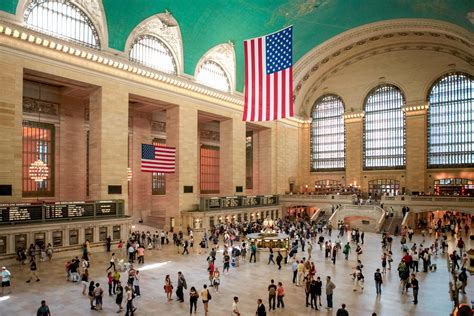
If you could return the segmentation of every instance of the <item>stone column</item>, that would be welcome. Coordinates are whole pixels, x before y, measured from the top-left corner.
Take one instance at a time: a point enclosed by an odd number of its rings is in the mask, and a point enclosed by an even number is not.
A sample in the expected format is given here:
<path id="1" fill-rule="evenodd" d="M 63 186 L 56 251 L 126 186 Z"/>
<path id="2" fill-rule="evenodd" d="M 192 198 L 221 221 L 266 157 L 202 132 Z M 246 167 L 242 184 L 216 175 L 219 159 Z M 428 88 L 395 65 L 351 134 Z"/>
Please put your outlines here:
<path id="1" fill-rule="evenodd" d="M 300 124 L 299 133 L 300 155 L 299 168 L 299 172 L 297 180 L 294 186 L 294 190 L 297 191 L 299 190 L 299 186 L 303 184 L 308 184 L 310 181 L 311 170 L 310 161 L 311 150 L 310 141 L 310 137 L 311 125 L 308 121 L 304 123 Z"/>
<path id="2" fill-rule="evenodd" d="M 145 220 L 151 209 L 151 200 L 152 194 L 151 181 L 152 173 L 146 172 L 141 172 L 141 148 L 142 144 L 151 144 L 151 117 L 149 113 L 134 112 L 132 118 L 132 123 L 133 135 L 132 137 L 130 166 L 132 169 L 132 180 L 128 183 L 130 187 L 130 194 L 129 198 L 133 201 L 128 201 L 132 206 L 130 209 L 130 215 L 137 219 L 143 219 Z"/>
<path id="3" fill-rule="evenodd" d="M 246 129 L 245 122 L 242 121 L 240 117 L 234 117 L 220 122 L 220 195 L 233 196 L 236 192 L 236 186 L 240 186 L 244 189 L 245 185 L 245 163 L 246 156 L 245 149 Z M 242 193 L 237 194 L 244 194 L 244 190 Z"/>
<path id="4" fill-rule="evenodd" d="M 422 104 L 406 106 L 404 109 L 406 117 L 406 190 L 410 193 L 414 191 L 425 192 L 426 188 L 425 178 L 427 166 L 427 105 L 424 103 Z"/>
<path id="5" fill-rule="evenodd" d="M 272 142 L 274 138 L 273 136 L 272 129 L 268 128 L 269 129 L 264 129 L 257 132 L 258 136 L 258 141 L 259 143 L 257 148 L 259 157 L 258 162 L 258 181 L 259 185 L 258 192 L 254 192 L 257 194 L 270 194 L 274 192 L 274 183 L 273 170 L 272 166 L 274 161 L 273 144 Z"/>
<path id="6" fill-rule="evenodd" d="M 346 148 L 345 167 L 346 172 L 345 175 L 346 185 L 356 182 L 358 186 L 361 185 L 363 191 L 367 191 L 366 183 L 362 183 L 363 157 L 363 113 L 352 114 L 352 113 L 345 116 L 345 132 L 346 136 L 345 143 Z"/>
<path id="7" fill-rule="evenodd" d="M 0 133 L 2 140 L 0 143 L 0 184 L 12 185 L 12 196 L 0 196 L 0 202 L 19 202 L 22 197 L 22 110 L 23 88 L 23 69 L 20 61 L 16 60 L 6 55 L 0 54 L 0 67 L 2 70 L 0 73 L 0 81 L 2 84 L 0 96 Z"/>
<path id="8" fill-rule="evenodd" d="M 59 201 L 71 201 L 84 200 L 86 196 L 86 134 L 84 126 L 85 120 L 84 104 L 82 100 L 66 97 L 62 97 L 60 111 L 59 146 L 56 147 L 59 152 L 58 159 L 56 162 L 59 176 L 59 182 L 56 187 L 57 195 Z"/>
<path id="9" fill-rule="evenodd" d="M 181 221 L 180 211 L 185 210 L 192 210 L 199 202 L 198 195 L 199 191 L 198 180 L 198 174 L 199 170 L 198 163 L 198 152 L 197 148 L 198 138 L 198 112 L 195 106 L 191 104 L 186 104 L 167 109 L 166 114 L 166 124 L 167 146 L 176 147 L 176 173 L 166 175 L 167 198 L 168 202 L 165 213 L 165 228 L 169 229 L 171 217 L 174 217 L 176 225 L 175 231 L 180 229 Z M 193 193 L 184 193 L 184 186 L 193 186 Z"/>
<path id="10" fill-rule="evenodd" d="M 123 199 L 125 202 L 125 213 L 128 214 L 127 174 L 128 152 L 128 94 L 125 87 L 117 86 L 107 86 L 105 85 L 92 93 L 90 97 L 90 196 L 92 200 L 115 199 Z M 121 194 L 108 194 L 108 185 L 121 186 Z"/>

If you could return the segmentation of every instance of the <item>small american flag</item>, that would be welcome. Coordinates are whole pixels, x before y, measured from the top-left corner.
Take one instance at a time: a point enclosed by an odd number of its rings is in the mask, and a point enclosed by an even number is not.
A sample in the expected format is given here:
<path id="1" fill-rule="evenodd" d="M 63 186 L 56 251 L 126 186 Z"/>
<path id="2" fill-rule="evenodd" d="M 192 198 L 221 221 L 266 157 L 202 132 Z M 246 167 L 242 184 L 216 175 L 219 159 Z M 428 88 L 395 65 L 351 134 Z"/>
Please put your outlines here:
<path id="1" fill-rule="evenodd" d="M 146 144 L 142 144 L 141 167 L 141 172 L 152 172 L 171 173 L 175 173 L 176 148 L 172 147 L 162 146 L 157 146 Z"/>
<path id="2" fill-rule="evenodd" d="M 245 96 L 243 121 L 269 121 L 293 116 L 292 73 L 292 25 L 282 30 L 265 36 L 244 41 L 245 67 L 245 85 L 244 92 Z"/>

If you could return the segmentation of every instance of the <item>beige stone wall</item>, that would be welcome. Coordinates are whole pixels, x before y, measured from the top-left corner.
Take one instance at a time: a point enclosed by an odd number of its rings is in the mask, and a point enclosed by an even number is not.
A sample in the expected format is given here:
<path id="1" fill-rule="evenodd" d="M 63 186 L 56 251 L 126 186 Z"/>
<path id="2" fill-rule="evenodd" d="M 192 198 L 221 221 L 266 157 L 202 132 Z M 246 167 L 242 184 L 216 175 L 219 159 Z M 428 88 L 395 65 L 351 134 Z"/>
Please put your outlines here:
<path id="1" fill-rule="evenodd" d="M 23 86 L 23 67 L 17 58 L 0 54 L 0 66 L 2 70 L 0 73 L 0 133 L 2 139 L 0 142 L 0 179 L 2 184 L 12 184 L 12 197 L 0 197 L 0 201 L 7 202 L 13 199 L 16 201 L 20 200 L 22 195 L 22 182 L 21 178 L 22 168 L 22 108 Z"/>

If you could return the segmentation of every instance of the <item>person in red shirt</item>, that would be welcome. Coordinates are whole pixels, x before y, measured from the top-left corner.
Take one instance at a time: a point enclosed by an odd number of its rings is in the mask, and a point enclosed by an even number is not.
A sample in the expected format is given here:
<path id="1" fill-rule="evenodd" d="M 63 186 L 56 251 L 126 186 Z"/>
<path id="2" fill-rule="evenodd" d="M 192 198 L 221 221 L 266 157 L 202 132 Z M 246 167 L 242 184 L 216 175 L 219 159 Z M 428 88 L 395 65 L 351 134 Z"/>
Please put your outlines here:
<path id="1" fill-rule="evenodd" d="M 209 261 L 208 271 L 209 273 L 209 277 L 210 285 L 212 288 L 213 284 L 214 272 L 215 268 L 214 267 L 214 263 L 213 261 Z"/>

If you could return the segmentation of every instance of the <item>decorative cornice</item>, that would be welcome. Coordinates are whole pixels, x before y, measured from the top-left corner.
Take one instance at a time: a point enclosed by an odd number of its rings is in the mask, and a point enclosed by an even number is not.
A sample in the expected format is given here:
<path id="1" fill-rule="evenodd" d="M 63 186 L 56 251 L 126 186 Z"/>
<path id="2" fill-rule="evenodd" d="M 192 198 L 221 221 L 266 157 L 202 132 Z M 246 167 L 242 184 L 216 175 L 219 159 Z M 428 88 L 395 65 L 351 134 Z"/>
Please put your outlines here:
<path id="1" fill-rule="evenodd" d="M 365 115 L 365 112 L 361 111 L 363 112 L 353 112 L 346 114 L 344 114 L 344 118 L 346 123 L 355 122 L 357 122 L 362 121 Z"/>
<path id="2" fill-rule="evenodd" d="M 15 25 L 8 23 L 4 21 L 0 21 L 0 36 L 5 36 L 34 45 L 62 53 L 62 54 L 78 58 L 119 70 L 125 73 L 133 74 L 158 81 L 168 85 L 170 89 L 181 88 L 205 96 L 231 103 L 238 106 L 244 106 L 243 97 L 239 95 L 221 92 L 194 82 L 189 78 L 165 74 L 159 71 L 142 66 L 137 65 L 129 61 L 119 57 L 109 55 L 102 52 L 84 47 L 71 43 Z"/>
<path id="3" fill-rule="evenodd" d="M 297 63 L 294 68 L 294 87 L 293 100 L 297 99 L 306 81 L 320 68 L 335 58 L 347 58 L 347 53 L 353 49 L 382 39 L 400 37 L 404 38 L 410 36 L 420 37 L 425 35 L 434 38 L 442 37 L 452 41 L 460 43 L 467 48 L 466 52 L 470 52 L 474 46 L 474 36 L 466 30 L 458 26 L 445 22 L 435 20 L 421 19 L 399 19 L 372 23 L 347 31 L 316 47 L 304 55 Z M 463 58 L 468 62 L 474 65 L 474 60 L 472 54 L 466 53 L 467 58 Z M 318 74 L 318 78 L 324 77 Z"/>
<path id="4" fill-rule="evenodd" d="M 23 97 L 23 110 L 24 112 L 33 113 L 50 114 L 49 115 L 57 116 L 58 114 L 59 104 L 57 103 L 49 102 L 27 97 Z"/>
<path id="5" fill-rule="evenodd" d="M 220 134 L 218 131 L 204 130 L 200 130 L 199 132 L 201 140 L 219 141 L 220 141 Z"/>
<path id="6" fill-rule="evenodd" d="M 153 132 L 165 133 L 166 131 L 166 122 L 156 121 L 152 121 L 152 123 L 151 128 Z"/>
<path id="7" fill-rule="evenodd" d="M 428 110 L 429 106 L 428 104 L 424 104 L 422 105 L 407 105 L 402 108 L 402 111 L 408 116 L 422 115 L 426 114 L 427 110 Z"/>
<path id="8" fill-rule="evenodd" d="M 154 15 L 141 23 L 131 32 L 126 42 L 125 51 L 125 55 L 129 56 L 134 41 L 139 37 L 145 35 L 150 35 L 158 37 L 161 40 L 169 47 L 177 64 L 177 70 L 178 74 L 183 73 L 184 63 L 182 39 L 179 25 L 170 12 L 167 12 Z"/>

